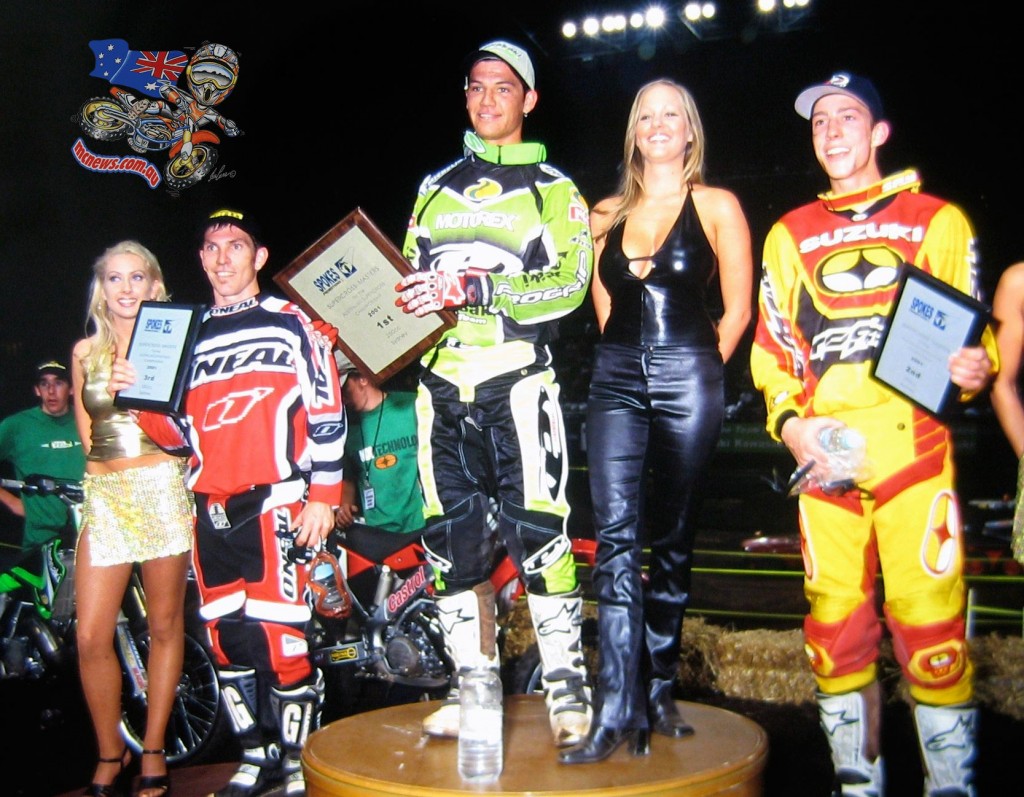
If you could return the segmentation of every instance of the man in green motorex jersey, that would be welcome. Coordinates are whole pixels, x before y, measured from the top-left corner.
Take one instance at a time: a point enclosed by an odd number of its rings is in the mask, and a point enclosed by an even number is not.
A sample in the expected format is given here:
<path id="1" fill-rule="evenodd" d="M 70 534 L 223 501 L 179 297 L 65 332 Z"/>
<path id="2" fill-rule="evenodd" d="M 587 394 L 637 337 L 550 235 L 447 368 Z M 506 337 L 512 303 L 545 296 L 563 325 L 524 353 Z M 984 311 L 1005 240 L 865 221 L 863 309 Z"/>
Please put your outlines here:
<path id="1" fill-rule="evenodd" d="M 464 60 L 466 106 L 473 130 L 464 135 L 464 157 L 422 181 L 403 247 L 416 272 L 399 282 L 397 305 L 418 316 L 445 309 L 456 310 L 458 320 L 424 356 L 417 398 L 420 477 L 426 506 L 423 542 L 436 577 L 437 601 L 449 654 L 457 667 L 450 694 L 442 707 L 424 720 L 424 731 L 437 736 L 457 736 L 459 673 L 476 666 L 497 666 L 494 592 L 488 580 L 493 543 L 486 517 L 492 500 L 497 506 L 499 536 L 523 575 L 542 660 L 545 695 L 556 746 L 575 744 L 587 735 L 592 712 L 580 636 L 582 602 L 566 524 L 569 508 L 565 493 L 568 464 L 559 394 L 548 345 L 556 333 L 557 320 L 577 308 L 587 295 L 594 261 L 587 206 L 572 180 L 546 162 L 543 144 L 522 142 L 523 120 L 538 102 L 533 63 L 523 48 L 498 40 L 481 46 Z"/>

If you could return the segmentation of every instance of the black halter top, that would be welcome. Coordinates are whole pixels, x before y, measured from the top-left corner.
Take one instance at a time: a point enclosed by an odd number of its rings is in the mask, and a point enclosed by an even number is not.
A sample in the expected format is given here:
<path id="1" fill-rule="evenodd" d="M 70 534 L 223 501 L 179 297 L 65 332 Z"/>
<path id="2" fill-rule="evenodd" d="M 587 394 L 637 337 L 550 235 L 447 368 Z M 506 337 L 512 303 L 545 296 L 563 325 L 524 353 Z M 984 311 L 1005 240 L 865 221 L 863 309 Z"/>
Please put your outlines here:
<path id="1" fill-rule="evenodd" d="M 718 346 L 716 327 L 706 309 L 707 288 L 717 269 L 717 258 L 703 230 L 689 190 L 680 212 L 665 241 L 653 256 L 633 259 L 653 261 L 652 268 L 644 279 L 637 278 L 629 269 L 630 260 L 622 250 L 624 220 L 610 230 L 598 264 L 599 275 L 611 298 L 611 310 L 602 335 L 603 342 L 650 346 Z"/>

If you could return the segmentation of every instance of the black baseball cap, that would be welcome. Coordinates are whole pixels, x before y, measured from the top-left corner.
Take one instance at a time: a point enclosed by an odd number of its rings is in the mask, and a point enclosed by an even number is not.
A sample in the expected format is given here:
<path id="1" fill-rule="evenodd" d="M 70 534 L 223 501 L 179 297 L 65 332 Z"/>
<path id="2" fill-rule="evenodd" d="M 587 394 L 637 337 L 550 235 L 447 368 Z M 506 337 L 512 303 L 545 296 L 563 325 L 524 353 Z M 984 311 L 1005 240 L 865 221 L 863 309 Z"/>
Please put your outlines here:
<path id="1" fill-rule="evenodd" d="M 66 367 L 61 363 L 55 360 L 50 360 L 39 364 L 36 368 L 36 380 L 39 381 L 44 375 L 52 375 L 65 381 L 70 384 L 70 376 Z"/>
<path id="2" fill-rule="evenodd" d="M 842 94 L 853 97 L 865 105 L 871 113 L 874 122 L 884 119 L 884 109 L 880 95 L 871 81 L 850 72 L 843 71 L 835 73 L 824 82 L 812 85 L 801 92 L 796 99 L 795 108 L 798 114 L 806 119 L 810 119 L 815 103 L 822 97 L 832 94 Z"/>
<path id="3" fill-rule="evenodd" d="M 226 207 L 215 210 L 204 219 L 199 232 L 201 242 L 208 230 L 225 226 L 234 226 L 250 235 L 257 247 L 264 245 L 261 229 L 255 218 L 250 212 L 233 208 Z"/>

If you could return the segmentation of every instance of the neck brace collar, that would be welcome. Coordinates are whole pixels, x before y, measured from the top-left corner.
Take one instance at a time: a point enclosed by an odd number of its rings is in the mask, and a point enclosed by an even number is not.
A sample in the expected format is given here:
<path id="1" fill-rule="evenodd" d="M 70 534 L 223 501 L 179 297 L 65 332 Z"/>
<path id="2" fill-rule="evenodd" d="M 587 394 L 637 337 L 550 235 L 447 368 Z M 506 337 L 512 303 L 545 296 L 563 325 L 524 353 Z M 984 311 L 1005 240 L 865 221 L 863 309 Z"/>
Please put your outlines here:
<path id="1" fill-rule="evenodd" d="M 920 190 L 921 181 L 916 170 L 912 169 L 907 169 L 884 178 L 880 181 L 868 187 L 846 194 L 837 195 L 830 192 L 819 194 L 818 198 L 824 202 L 829 210 L 834 212 L 861 208 L 905 190 L 910 190 L 915 193 Z"/>
<path id="2" fill-rule="evenodd" d="M 484 141 L 473 131 L 467 131 L 464 136 L 464 150 L 467 155 L 472 154 L 485 161 L 499 165 L 528 165 L 546 161 L 546 149 L 544 145 L 539 143 L 519 143 L 500 146 L 490 144 Z"/>

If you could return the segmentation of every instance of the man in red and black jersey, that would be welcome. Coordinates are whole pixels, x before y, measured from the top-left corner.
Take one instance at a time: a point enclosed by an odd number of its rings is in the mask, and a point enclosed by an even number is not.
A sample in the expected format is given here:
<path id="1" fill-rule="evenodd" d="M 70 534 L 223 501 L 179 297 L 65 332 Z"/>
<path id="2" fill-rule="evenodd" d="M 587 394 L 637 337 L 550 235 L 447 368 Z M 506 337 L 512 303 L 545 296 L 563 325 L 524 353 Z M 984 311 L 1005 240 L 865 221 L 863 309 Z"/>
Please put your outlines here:
<path id="1" fill-rule="evenodd" d="M 830 191 L 785 215 L 773 226 L 765 242 L 757 329 L 751 355 L 752 376 L 767 401 L 767 432 L 787 446 L 801 469 L 808 469 L 812 486 L 799 495 L 799 512 L 809 612 L 804 624 L 805 647 L 817 682 L 821 724 L 829 740 L 836 773 L 835 795 L 883 795 L 884 775 L 880 753 L 881 700 L 876 668 L 882 631 L 876 611 L 875 586 L 879 564 L 885 579 L 885 618 L 903 674 L 909 684 L 925 768 L 925 795 L 974 795 L 973 766 L 977 713 L 973 703 L 972 669 L 965 640 L 962 525 L 954 485 L 951 432 L 944 422 L 871 376 L 902 271 L 913 265 L 967 294 L 976 293 L 974 233 L 964 213 L 950 202 L 920 192 L 920 180 L 912 169 L 883 178 L 877 162 L 878 150 L 891 135 L 879 95 L 870 81 L 844 71 L 801 92 L 795 110 L 810 122 L 815 156 L 830 180 Z M 830 488 L 821 432 L 844 425 L 858 430 L 865 439 L 870 472 L 843 492 Z M 964 401 L 983 388 L 999 366 L 989 330 L 982 345 L 958 349 L 948 359 L 949 378 Z"/>
<path id="2" fill-rule="evenodd" d="M 191 454 L 188 486 L 196 493 L 197 535 L 193 558 L 202 600 L 201 610 L 218 663 L 224 705 L 243 748 L 242 765 L 218 796 L 249 797 L 284 785 L 284 794 L 305 794 L 299 753 L 309 732 L 317 727 L 323 684 L 310 661 L 305 632 L 311 613 L 306 598 L 308 567 L 288 554 L 294 548 L 317 547 L 334 526 L 334 510 L 340 503 L 346 429 L 337 371 L 329 340 L 315 330 L 309 318 L 297 305 L 273 296 L 261 296 L 257 276 L 269 257 L 256 224 L 248 213 L 229 209 L 215 211 L 203 224 L 200 260 L 213 289 L 213 305 L 205 314 L 192 357 L 184 413 L 179 417 L 141 411 L 138 423 L 166 450 Z M 114 374 L 120 388 L 135 380 L 127 361 L 117 362 Z"/>

